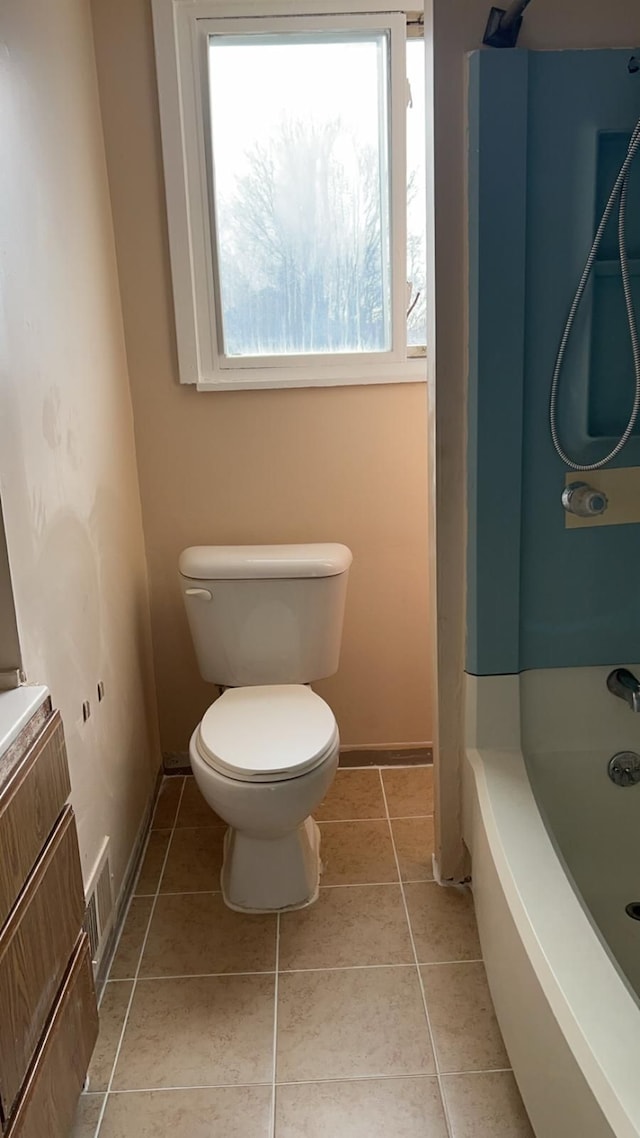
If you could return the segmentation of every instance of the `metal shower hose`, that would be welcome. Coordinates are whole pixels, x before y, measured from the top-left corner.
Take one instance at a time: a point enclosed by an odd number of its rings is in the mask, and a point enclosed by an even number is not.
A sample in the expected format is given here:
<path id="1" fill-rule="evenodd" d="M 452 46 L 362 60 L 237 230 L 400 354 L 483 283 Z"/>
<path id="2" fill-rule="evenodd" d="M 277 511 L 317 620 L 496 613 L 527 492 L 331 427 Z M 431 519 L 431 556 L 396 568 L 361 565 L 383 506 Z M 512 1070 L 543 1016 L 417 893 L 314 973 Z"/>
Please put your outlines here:
<path id="1" fill-rule="evenodd" d="M 632 133 L 626 157 L 612 190 L 599 225 L 569 313 L 559 347 L 553 374 L 550 397 L 549 412 L 551 435 L 556 452 L 566 465 L 577 471 L 590 471 L 600 469 L 618 455 L 630 438 L 640 411 L 640 349 L 631 289 L 626 242 L 626 214 L 629 171 L 640 145 L 640 120 Z M 557 405 L 563 362 L 575 318 L 591 274 L 607 223 L 619 197 L 618 234 L 620 268 L 635 369 L 635 393 L 631 413 L 626 427 L 617 444 L 607 456 L 592 464 L 581 464 L 568 457 L 560 442 L 557 421 Z"/>

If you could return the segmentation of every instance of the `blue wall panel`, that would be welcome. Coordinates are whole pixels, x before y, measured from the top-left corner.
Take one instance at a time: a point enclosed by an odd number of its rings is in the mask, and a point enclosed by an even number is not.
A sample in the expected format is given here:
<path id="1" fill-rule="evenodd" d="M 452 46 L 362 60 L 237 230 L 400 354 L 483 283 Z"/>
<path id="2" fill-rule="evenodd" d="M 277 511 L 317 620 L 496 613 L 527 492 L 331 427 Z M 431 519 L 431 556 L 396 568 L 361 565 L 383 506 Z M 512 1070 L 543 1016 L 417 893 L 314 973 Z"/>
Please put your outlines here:
<path id="1" fill-rule="evenodd" d="M 519 656 L 519 612 L 521 487 L 520 466 L 525 320 L 526 152 L 526 133 L 528 52 L 499 52 L 495 66 L 486 68 L 484 52 L 470 57 L 470 138 L 469 171 L 470 193 L 470 330 L 468 432 L 468 498 L 469 508 L 467 638 L 469 671 L 517 671 Z"/>
<path id="2" fill-rule="evenodd" d="M 566 469 L 553 450 L 548 425 L 549 390 L 558 341 L 620 153 L 640 113 L 640 75 L 628 74 L 629 51 L 531 52 L 476 52 L 470 63 L 470 310 L 468 670 L 481 674 L 506 673 L 528 668 L 609 664 L 637 658 L 640 641 L 640 599 L 634 589 L 640 558 L 640 526 L 632 525 L 567 531 L 560 499 Z M 609 232 L 595 282 L 577 324 L 563 379 L 562 440 L 584 462 L 594 461 L 612 445 L 606 433 L 623 420 L 630 393 L 629 350 Z M 631 256 L 640 256 L 640 169 L 634 172 L 629 198 Z M 640 465 L 640 438 L 631 441 L 615 465 Z"/>

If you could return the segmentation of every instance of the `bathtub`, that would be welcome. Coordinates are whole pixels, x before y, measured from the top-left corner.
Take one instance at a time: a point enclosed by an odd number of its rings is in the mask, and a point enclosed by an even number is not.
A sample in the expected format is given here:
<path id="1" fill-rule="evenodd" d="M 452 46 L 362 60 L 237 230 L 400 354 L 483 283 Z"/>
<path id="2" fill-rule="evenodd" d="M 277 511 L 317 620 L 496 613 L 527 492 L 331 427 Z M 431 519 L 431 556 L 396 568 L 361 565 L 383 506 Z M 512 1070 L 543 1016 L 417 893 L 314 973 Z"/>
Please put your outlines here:
<path id="1" fill-rule="evenodd" d="M 481 942 L 492 996 L 515 1076 L 537 1138 L 640 1138 L 640 1006 L 632 984 L 635 968 L 640 982 L 640 924 L 625 916 L 623 902 L 640 899 L 640 785 L 624 790 L 612 784 L 606 774 L 607 761 L 616 750 L 640 750 L 640 719 L 605 689 L 608 667 L 530 672 L 518 676 L 466 677 L 467 746 L 463 777 L 463 833 L 471 856 L 473 890 Z M 626 973 L 609 948 L 613 944 Z"/>

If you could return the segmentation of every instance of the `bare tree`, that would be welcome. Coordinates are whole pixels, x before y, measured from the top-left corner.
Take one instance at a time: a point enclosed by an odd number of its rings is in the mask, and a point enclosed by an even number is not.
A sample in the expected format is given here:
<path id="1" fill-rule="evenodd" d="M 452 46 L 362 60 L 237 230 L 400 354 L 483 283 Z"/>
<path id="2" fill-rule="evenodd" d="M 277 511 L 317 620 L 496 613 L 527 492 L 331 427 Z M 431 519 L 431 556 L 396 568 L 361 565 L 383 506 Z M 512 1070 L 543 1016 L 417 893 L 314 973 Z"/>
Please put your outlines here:
<path id="1" fill-rule="evenodd" d="M 407 341 L 409 345 L 426 345 L 426 263 L 423 234 L 412 231 L 409 225 L 407 244 L 407 279 L 408 283 L 407 312 Z M 418 194 L 415 172 L 409 175 L 407 200 L 410 213 Z"/>
<path id="2" fill-rule="evenodd" d="M 277 136 L 248 154 L 248 171 L 239 181 L 234 196 L 220 203 L 221 264 L 224 293 L 226 350 L 232 354 L 374 350 L 384 346 L 385 324 L 378 160 L 374 149 L 349 146 L 348 135 L 339 119 L 322 125 L 294 120 L 283 124 Z"/>
<path id="3" fill-rule="evenodd" d="M 321 124 L 293 119 L 282 124 L 277 135 L 248 152 L 248 170 L 238 182 L 234 194 L 220 200 L 218 214 L 226 352 L 247 355 L 384 350 L 387 345 L 388 314 L 390 291 L 385 267 L 388 261 L 388 235 L 381 221 L 380 171 L 377 151 L 352 138 L 340 119 Z M 413 236 L 408 241 L 408 279 L 411 283 L 409 343 L 424 342 L 425 288 L 422 242 Z"/>

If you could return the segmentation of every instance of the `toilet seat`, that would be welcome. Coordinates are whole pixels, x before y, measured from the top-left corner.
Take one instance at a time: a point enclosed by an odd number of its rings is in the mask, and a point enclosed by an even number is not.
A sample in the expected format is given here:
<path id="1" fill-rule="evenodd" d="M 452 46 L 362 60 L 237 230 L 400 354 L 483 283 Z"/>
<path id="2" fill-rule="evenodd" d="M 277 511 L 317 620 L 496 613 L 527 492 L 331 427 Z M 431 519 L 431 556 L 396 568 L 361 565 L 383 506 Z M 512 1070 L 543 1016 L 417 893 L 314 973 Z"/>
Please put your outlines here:
<path id="1" fill-rule="evenodd" d="M 249 782 L 275 782 L 298 777 L 320 765 L 338 744 L 338 729 L 333 713 L 323 700 L 304 685 L 267 685 L 229 689 L 209 707 L 200 724 L 197 735 L 197 751 L 213 769 L 235 780 Z"/>

